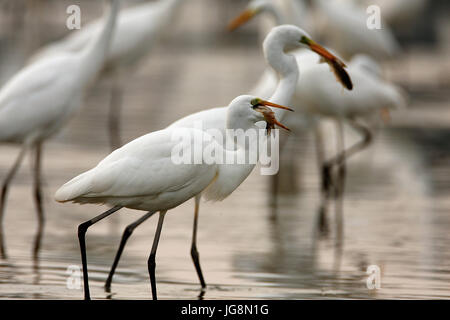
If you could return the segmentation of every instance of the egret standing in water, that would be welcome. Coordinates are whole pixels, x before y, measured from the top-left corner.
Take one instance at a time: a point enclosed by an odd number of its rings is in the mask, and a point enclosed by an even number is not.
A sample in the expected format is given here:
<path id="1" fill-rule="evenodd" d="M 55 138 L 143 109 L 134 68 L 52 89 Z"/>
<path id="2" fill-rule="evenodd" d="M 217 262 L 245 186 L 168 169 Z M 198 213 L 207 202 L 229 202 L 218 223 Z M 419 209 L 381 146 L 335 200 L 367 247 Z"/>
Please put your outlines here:
<path id="1" fill-rule="evenodd" d="M 176 10 L 184 0 L 158 0 L 138 5 L 122 10 L 119 14 L 110 47 L 107 52 L 102 74 L 112 75 L 113 81 L 109 117 L 109 131 L 111 148 L 114 149 L 120 146 L 121 142 L 119 129 L 120 125 L 120 113 L 122 97 L 122 92 L 120 85 L 123 81 L 125 72 L 129 72 L 130 68 L 134 67 L 148 54 L 171 23 Z M 84 49 L 101 31 L 103 22 L 98 19 L 84 26 L 78 31 L 73 33 L 59 41 L 48 45 L 41 49 L 32 57 L 31 61 L 50 58 L 63 52 L 77 52 Z"/>
<path id="2" fill-rule="evenodd" d="M 9 184 L 19 168 L 25 154 L 28 150 L 33 150 L 35 154 L 34 165 L 34 197 L 37 208 L 39 226 L 34 249 L 34 256 L 37 257 L 40 245 L 44 222 L 44 214 L 42 203 L 40 174 L 42 146 L 45 140 L 60 130 L 65 123 L 73 116 L 80 107 L 87 88 L 97 75 L 101 68 L 112 36 L 117 14 L 119 9 L 119 0 L 109 0 L 111 7 L 108 17 L 103 26 L 101 33 L 95 38 L 81 51 L 74 53 L 63 53 L 44 60 L 37 61 L 21 70 L 6 83 L 0 91 L 0 142 L 20 144 L 22 148 L 14 164 L 4 180 L 0 200 L 0 256 L 6 258 L 6 250 L 4 242 L 4 235 L 3 220 L 7 194 Z"/>
<path id="3" fill-rule="evenodd" d="M 339 180 L 335 195 L 340 201 L 339 206 L 342 206 L 342 197 L 344 185 L 345 168 L 344 164 L 345 160 L 370 144 L 372 135 L 368 127 L 357 119 L 369 117 L 383 110 L 401 108 L 405 103 L 402 92 L 397 87 L 382 79 L 381 72 L 377 63 L 367 56 L 357 55 L 349 64 L 348 72 L 353 84 L 353 90 L 343 91 L 331 75 L 326 65 L 320 63 L 321 58 L 303 50 L 297 50 L 295 54 L 299 68 L 304 71 L 299 79 L 291 104 L 298 110 L 314 116 L 330 117 L 336 120 L 338 128 L 338 137 L 339 155 L 325 162 L 321 157 L 322 139 L 318 127 L 318 123 L 314 123 L 315 128 L 319 162 L 322 162 L 322 183 L 323 199 L 319 214 L 319 225 L 322 231 L 327 229 L 326 215 L 326 208 L 328 199 L 331 195 L 331 172 L 334 167 L 339 166 Z M 270 1 L 264 0 L 255 0 L 250 2 L 246 10 L 230 23 L 230 28 L 235 29 L 258 14 L 265 12 L 272 14 L 277 22 L 283 21 L 284 17 Z M 267 70 L 253 92 L 263 97 L 273 92 L 276 81 L 276 75 Z M 346 123 L 363 136 L 362 140 L 344 151 L 342 123 Z M 338 208 L 337 217 L 337 246 L 341 247 L 343 235 L 343 224 L 342 209 Z"/>
<path id="4" fill-rule="evenodd" d="M 338 74 L 346 79 L 346 73 L 340 61 L 334 56 L 322 47 L 310 39 L 309 35 L 300 28 L 290 25 L 283 25 L 272 29 L 266 38 L 263 44 L 263 49 L 267 62 L 279 74 L 279 80 L 271 95 L 267 96 L 269 100 L 282 105 L 288 105 L 294 93 L 299 75 L 299 71 L 295 58 L 291 55 L 284 52 L 286 48 L 295 47 L 305 47 L 316 52 L 332 64 Z M 202 123 L 202 130 L 219 129 L 222 133 L 222 137 L 226 136 L 225 131 L 226 127 L 223 119 L 227 117 L 228 107 L 221 107 L 206 110 L 189 115 L 173 123 L 169 128 L 179 128 L 183 127 L 194 128 L 197 123 Z M 191 254 L 202 288 L 207 287 L 201 270 L 196 242 L 199 209 L 201 194 L 195 198 L 195 204 L 193 234 L 191 250 Z M 149 218 L 149 215 L 145 215 L 125 228 L 122 239 L 111 270 L 105 285 L 106 290 L 110 289 L 112 278 L 127 240 L 135 228 Z M 282 122 L 285 114 L 284 110 L 274 110 L 277 117 Z M 223 181 L 218 180 L 215 185 L 219 185 Z M 218 142 L 223 144 L 223 140 Z"/>
<path id="5" fill-rule="evenodd" d="M 116 150 L 99 163 L 96 167 L 76 177 L 64 185 L 56 192 L 55 199 L 61 202 L 98 203 L 111 205 L 113 208 L 80 225 L 78 231 L 83 269 L 85 299 L 90 299 L 85 240 L 85 234 L 89 227 L 124 207 L 132 209 L 148 211 L 149 215 L 159 210 L 160 214 L 157 229 L 148 262 L 148 267 L 153 299 L 157 299 L 155 272 L 156 265 L 155 258 L 165 214 L 169 210 L 202 193 L 209 200 L 222 200 L 232 193 L 249 175 L 256 164 L 234 164 L 208 163 L 203 150 L 212 144 L 217 152 L 224 155 L 223 159 L 238 159 L 249 152 L 249 148 L 257 144 L 258 135 L 251 135 L 249 143 L 237 144 L 237 150 L 227 150 L 212 136 L 201 130 L 190 128 L 177 128 L 173 127 L 150 133 L 134 140 Z M 269 129 L 276 125 L 285 127 L 276 120 L 274 113 L 268 106 L 289 110 L 291 109 L 251 96 L 239 96 L 233 100 L 227 109 L 227 117 L 222 119 L 228 129 L 259 130 L 255 122 L 266 121 Z M 188 137 L 188 143 L 184 144 L 182 150 L 201 150 L 201 162 L 176 164 L 173 159 L 173 150 L 181 143 L 173 136 Z M 204 138 L 195 139 L 196 135 Z M 246 134 L 240 130 L 238 134 Z"/>

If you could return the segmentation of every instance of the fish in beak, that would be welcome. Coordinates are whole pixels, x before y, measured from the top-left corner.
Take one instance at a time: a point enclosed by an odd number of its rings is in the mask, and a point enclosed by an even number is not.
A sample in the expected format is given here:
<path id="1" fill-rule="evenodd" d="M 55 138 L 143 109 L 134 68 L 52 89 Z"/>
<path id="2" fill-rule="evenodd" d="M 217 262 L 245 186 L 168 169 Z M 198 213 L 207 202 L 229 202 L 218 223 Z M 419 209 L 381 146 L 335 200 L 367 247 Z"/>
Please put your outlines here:
<path id="1" fill-rule="evenodd" d="M 270 107 L 282 109 L 290 111 L 295 111 L 290 108 L 257 98 L 252 101 L 253 109 L 259 112 L 263 115 L 266 122 L 266 126 L 267 134 L 270 134 L 271 130 L 275 129 L 275 125 L 289 131 L 291 130 L 277 120 L 273 111 Z"/>
<path id="2" fill-rule="evenodd" d="M 330 67 L 337 79 L 346 89 L 351 90 L 353 89 L 352 81 L 346 70 L 344 68 L 346 67 L 345 63 L 326 49 L 311 39 L 305 36 L 303 36 L 300 41 L 302 43 L 306 45 L 314 52 L 320 55 L 323 61 L 329 64 Z"/>

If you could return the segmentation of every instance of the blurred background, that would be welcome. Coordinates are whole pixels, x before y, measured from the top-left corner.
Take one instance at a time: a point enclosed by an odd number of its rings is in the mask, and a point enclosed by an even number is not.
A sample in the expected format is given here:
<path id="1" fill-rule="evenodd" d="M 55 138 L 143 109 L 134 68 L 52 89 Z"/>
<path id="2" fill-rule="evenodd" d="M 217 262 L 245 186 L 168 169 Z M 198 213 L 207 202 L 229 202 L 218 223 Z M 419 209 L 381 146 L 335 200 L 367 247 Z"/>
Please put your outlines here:
<path id="1" fill-rule="evenodd" d="M 203 272 L 208 286 L 204 299 L 400 298 L 450 298 L 450 105 L 450 2 L 443 0 L 428 0 L 409 18 L 392 20 L 392 29 L 403 51 L 394 58 L 379 60 L 385 78 L 403 88 L 409 97 L 407 109 L 393 112 L 390 121 L 377 130 L 374 143 L 349 162 L 347 188 L 344 201 L 345 239 L 340 269 L 334 267 L 334 234 L 322 240 L 314 238 L 315 219 L 320 202 L 319 181 L 312 133 L 307 130 L 292 134 L 281 162 L 277 220 L 268 218 L 274 214 L 268 205 L 270 180 L 256 170 L 226 201 L 215 203 L 201 203 L 198 243 Z M 273 21 L 268 17 L 259 17 L 230 34 L 226 25 L 248 5 L 246 0 L 184 0 L 160 39 L 145 58 L 121 78 L 123 108 L 121 114 L 121 134 L 124 142 L 165 127 L 185 115 L 208 108 L 227 105 L 235 96 L 250 92 L 266 68 L 261 42 Z M 52 199 L 56 189 L 72 177 L 94 166 L 110 152 L 108 136 L 108 114 L 113 78 L 104 76 L 92 86 L 79 114 L 57 135 L 46 143 L 43 164 L 46 224 L 39 260 L 33 261 L 31 252 L 36 225 L 36 215 L 32 198 L 30 169 L 26 161 L 11 186 L 4 221 L 6 242 L 9 258 L 0 261 L 0 298 L 25 299 L 63 299 L 82 298 L 82 289 L 70 289 L 66 286 L 68 266 L 81 264 L 76 229 L 78 224 L 102 212 L 104 206 L 59 204 Z M 74 3 L 81 7 L 81 26 L 103 15 L 103 1 L 73 0 L 0 0 L 0 86 L 12 77 L 39 48 L 72 32 L 66 28 L 66 8 Z M 113 283 L 112 293 L 104 293 L 103 286 L 124 227 L 139 217 L 140 212 L 125 210 L 88 230 L 87 241 L 92 298 L 135 299 L 150 299 L 147 263 L 157 219 L 150 219 L 134 232 L 126 248 Z M 159 299 L 197 299 L 200 289 L 190 255 L 193 201 L 189 201 L 167 214 L 157 255 L 157 282 Z M 2 144 L 0 154 L 0 178 L 5 177 L 19 151 L 18 146 Z M 381 269 L 381 289 L 369 290 L 366 285 L 368 265 L 378 265 Z M 315 37 L 326 44 L 328 27 L 318 29 Z M 148 1 L 129 0 L 121 7 L 131 7 Z M 309 8 L 308 17 L 320 17 L 320 10 Z M 332 138 L 326 151 L 332 151 L 334 143 Z M 371 2 L 355 1 L 366 8 Z M 333 135 L 333 130 L 325 130 L 326 136 Z M 308 7 L 315 1 L 306 1 Z"/>

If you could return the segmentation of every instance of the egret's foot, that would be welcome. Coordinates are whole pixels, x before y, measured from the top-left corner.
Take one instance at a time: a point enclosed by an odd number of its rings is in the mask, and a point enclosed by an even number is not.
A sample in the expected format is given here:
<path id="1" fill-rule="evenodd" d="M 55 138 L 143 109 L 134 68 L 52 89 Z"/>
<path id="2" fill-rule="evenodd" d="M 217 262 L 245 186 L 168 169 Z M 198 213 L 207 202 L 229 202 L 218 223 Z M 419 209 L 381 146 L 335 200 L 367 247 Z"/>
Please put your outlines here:
<path id="1" fill-rule="evenodd" d="M 325 194 L 329 193 L 332 187 L 333 182 L 332 179 L 331 171 L 332 167 L 330 165 L 324 164 L 322 168 L 322 189 Z"/>
<path id="2" fill-rule="evenodd" d="M 319 209 L 318 216 L 319 214 L 318 223 L 318 227 L 319 237 L 323 238 L 327 238 L 329 236 L 330 232 L 329 224 L 328 219 L 326 213 L 326 209 L 324 205 L 322 205 Z"/>
<path id="3" fill-rule="evenodd" d="M 204 288 L 202 287 L 198 296 L 197 295 L 198 300 L 204 300 L 204 296 L 206 291 L 206 287 Z"/>

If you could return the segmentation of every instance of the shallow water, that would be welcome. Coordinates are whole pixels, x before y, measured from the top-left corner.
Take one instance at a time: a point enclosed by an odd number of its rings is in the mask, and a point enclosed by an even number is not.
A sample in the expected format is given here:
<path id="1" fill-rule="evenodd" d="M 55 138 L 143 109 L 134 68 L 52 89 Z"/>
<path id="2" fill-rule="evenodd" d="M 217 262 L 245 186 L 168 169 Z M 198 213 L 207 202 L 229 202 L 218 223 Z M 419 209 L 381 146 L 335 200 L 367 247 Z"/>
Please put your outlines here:
<path id="1" fill-rule="evenodd" d="M 390 125 L 380 130 L 372 147 L 350 161 L 344 206 L 345 218 L 345 239 L 340 269 L 335 268 L 334 232 L 327 238 L 314 240 L 315 221 L 320 200 L 314 146 L 310 134 L 297 132 L 289 142 L 282 164 L 279 203 L 275 221 L 268 206 L 270 179 L 260 175 L 258 169 L 224 202 L 201 204 L 198 244 L 204 276 L 208 286 L 203 299 L 404 298 L 450 298 L 450 214 L 450 173 L 449 118 L 435 116 L 447 113 L 449 89 L 416 91 L 413 77 L 405 83 L 411 85 L 412 97 L 409 115 L 395 113 Z M 45 146 L 44 165 L 46 226 L 39 260 L 34 262 L 31 254 L 36 223 L 28 164 L 23 165 L 10 190 L 4 222 L 9 259 L 0 261 L 0 299 L 79 299 L 83 297 L 82 289 L 69 289 L 67 268 L 81 265 L 76 229 L 78 225 L 107 209 L 102 206 L 58 204 L 51 199 L 60 185 L 77 174 L 92 167 L 108 154 L 106 118 L 111 82 L 107 79 L 94 87 L 78 117 Z M 263 70 L 263 59 L 254 39 L 247 43 L 232 40 L 215 29 L 205 30 L 205 26 L 217 20 L 210 18 L 185 26 L 181 17 L 173 32 L 131 76 L 127 76 L 124 92 L 123 127 L 124 140 L 128 141 L 142 134 L 162 128 L 184 115 L 207 107 L 226 105 L 235 95 L 249 91 Z M 124 210 L 89 229 L 87 239 L 91 295 L 97 299 L 149 299 L 151 295 L 146 264 L 157 221 L 154 217 L 138 228 L 129 240 L 114 280 L 111 293 L 105 293 L 103 287 L 124 227 L 144 213 Z M 157 256 L 157 282 L 159 299 L 198 299 L 200 288 L 190 255 L 193 200 L 167 213 Z M 4 177 L 19 150 L 15 146 L 2 146 L 0 157 L 0 176 Z M 381 289 L 369 290 L 366 285 L 368 265 L 381 267 Z M 185 17 L 200 12 L 203 2 L 198 0 L 182 13 Z M 404 78 L 399 66 L 390 73 L 391 78 Z M 347 131 L 346 142 L 354 141 L 355 135 Z M 444 60 L 442 65 L 449 66 L 446 55 L 432 58 Z M 332 137 L 331 124 L 326 124 L 326 135 Z M 177 40 L 182 30 L 186 35 L 181 43 Z M 410 75 L 421 70 L 412 69 Z"/>

